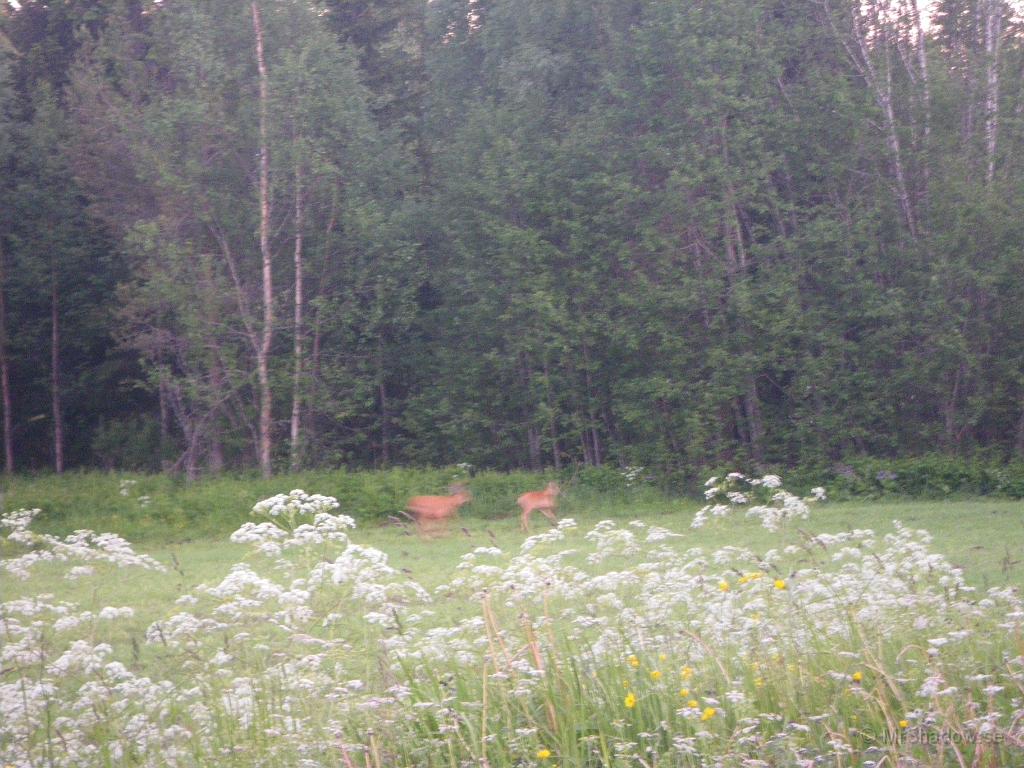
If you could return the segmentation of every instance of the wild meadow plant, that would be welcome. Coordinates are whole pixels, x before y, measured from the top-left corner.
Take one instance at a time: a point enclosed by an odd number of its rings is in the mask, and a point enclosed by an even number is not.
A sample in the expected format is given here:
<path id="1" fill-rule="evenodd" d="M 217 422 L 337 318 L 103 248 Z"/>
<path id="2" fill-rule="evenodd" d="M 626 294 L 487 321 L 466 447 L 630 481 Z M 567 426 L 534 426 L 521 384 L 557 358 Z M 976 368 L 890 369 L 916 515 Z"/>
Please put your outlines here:
<path id="1" fill-rule="evenodd" d="M 812 536 L 795 527 L 814 501 L 786 493 L 779 478 L 732 476 L 711 482 L 702 525 L 735 509 L 748 508 L 779 536 L 778 546 L 760 553 L 734 545 L 706 553 L 685 535 L 643 522 L 602 522 L 585 532 L 567 518 L 550 531 L 527 538 L 515 553 L 484 546 L 462 556 L 449 583 L 431 593 L 389 564 L 386 554 L 350 541 L 354 523 L 332 498 L 295 491 L 263 501 L 231 539 L 252 549 L 219 583 L 199 586 L 177 600 L 176 610 L 150 627 L 145 638 L 166 679 L 152 680 L 142 655 L 126 656 L 103 640 L 99 624 L 123 620 L 130 606 L 87 611 L 47 594 L 0 604 L 0 764 L 16 766 L 448 766 L 875 766 L 998 766 L 1024 762 L 1024 605 L 1012 589 L 975 593 L 948 560 L 931 550 L 928 534 L 896 523 L 892 534 L 861 530 Z M 57 561 L 78 578 L 105 578 L 110 568 L 162 567 L 111 538 L 85 531 L 63 540 L 30 533 L 32 512 L 18 511 L 2 519 L 9 541 L 30 551 L 2 562 L 5 572 L 29 579 L 36 562 Z"/>

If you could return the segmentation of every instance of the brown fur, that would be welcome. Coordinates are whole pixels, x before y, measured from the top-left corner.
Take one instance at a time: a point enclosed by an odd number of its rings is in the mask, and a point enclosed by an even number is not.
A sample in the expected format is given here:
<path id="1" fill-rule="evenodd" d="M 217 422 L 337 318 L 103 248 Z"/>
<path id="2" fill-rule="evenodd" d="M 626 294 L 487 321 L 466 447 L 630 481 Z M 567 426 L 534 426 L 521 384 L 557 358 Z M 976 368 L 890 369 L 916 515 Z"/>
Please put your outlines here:
<path id="1" fill-rule="evenodd" d="M 425 533 L 431 529 L 439 528 L 443 530 L 447 527 L 447 522 L 456 515 L 459 508 L 471 500 L 471 495 L 467 488 L 457 486 L 450 489 L 456 491 L 450 496 L 417 496 L 410 498 L 406 504 L 406 509 L 415 520 L 420 533 Z"/>
<path id="2" fill-rule="evenodd" d="M 560 486 L 555 482 L 550 482 L 544 490 L 524 493 L 518 498 L 517 502 L 522 511 L 521 520 L 522 531 L 529 532 L 529 516 L 534 511 L 539 511 L 553 523 L 557 520 L 555 513 L 557 506 L 557 498 L 560 492 Z"/>

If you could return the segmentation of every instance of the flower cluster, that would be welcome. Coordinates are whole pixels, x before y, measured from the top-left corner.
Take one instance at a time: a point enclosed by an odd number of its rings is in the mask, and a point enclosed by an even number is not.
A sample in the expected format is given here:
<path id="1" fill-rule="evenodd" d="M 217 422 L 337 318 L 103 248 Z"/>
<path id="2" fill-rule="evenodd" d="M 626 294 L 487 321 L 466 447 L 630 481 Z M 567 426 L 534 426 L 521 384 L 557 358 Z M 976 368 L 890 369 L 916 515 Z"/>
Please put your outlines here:
<path id="1" fill-rule="evenodd" d="M 261 501 L 254 505 L 252 515 L 270 518 L 276 518 L 290 522 L 300 518 L 313 517 L 319 513 L 329 513 L 339 506 L 337 500 L 332 497 L 315 494 L 311 495 L 300 489 L 296 489 L 287 494 L 280 494 Z"/>
<path id="2" fill-rule="evenodd" d="M 0 560 L 0 570 L 26 581 L 31 575 L 33 567 L 41 563 L 72 563 L 76 561 L 91 563 L 105 563 L 119 568 L 135 567 L 164 572 L 166 567 L 151 557 L 136 553 L 129 542 L 116 534 L 79 530 L 63 538 L 30 530 L 31 523 L 40 513 L 39 509 L 19 509 L 0 517 L 0 529 L 7 529 L 6 541 L 30 550 L 19 556 Z M 93 574 L 92 566 L 73 566 L 66 575 L 72 579 Z"/>
<path id="3" fill-rule="evenodd" d="M 641 466 L 625 466 L 620 472 L 621 476 L 623 477 L 627 488 L 632 488 L 642 483 L 644 476 L 645 467 Z"/>
<path id="4" fill-rule="evenodd" d="M 692 527 L 699 528 L 706 524 L 710 517 L 722 517 L 728 515 L 735 507 L 749 505 L 746 516 L 759 518 L 766 529 L 776 531 L 788 521 L 794 519 L 807 519 L 809 515 L 809 503 L 826 500 L 825 488 L 817 487 L 812 489 L 809 497 L 802 498 L 783 489 L 781 479 L 776 475 L 769 474 L 759 478 L 746 476 L 737 472 L 731 472 L 724 478 L 712 477 L 705 484 L 705 498 L 709 503 L 700 509 L 693 520 Z"/>

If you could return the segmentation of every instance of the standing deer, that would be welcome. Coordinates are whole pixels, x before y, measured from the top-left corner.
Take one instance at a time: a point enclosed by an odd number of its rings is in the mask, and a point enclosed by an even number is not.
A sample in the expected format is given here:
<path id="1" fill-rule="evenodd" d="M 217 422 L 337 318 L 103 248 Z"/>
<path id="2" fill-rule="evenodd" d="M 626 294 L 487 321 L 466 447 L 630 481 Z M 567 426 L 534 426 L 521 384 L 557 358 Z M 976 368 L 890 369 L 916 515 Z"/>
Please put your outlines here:
<path id="1" fill-rule="evenodd" d="M 461 485 L 456 485 L 449 488 L 453 495 L 445 496 L 417 496 L 410 498 L 406 504 L 406 509 L 416 522 L 418 530 L 422 534 L 436 525 L 441 528 L 446 528 L 448 520 L 455 516 L 459 507 L 470 501 L 472 497 L 468 489 Z"/>
<path id="2" fill-rule="evenodd" d="M 529 516 L 534 510 L 539 511 L 554 524 L 556 520 L 557 498 L 560 492 L 560 488 L 557 482 L 549 482 L 544 491 L 537 491 L 524 493 L 518 498 L 517 503 L 522 510 L 521 521 L 521 527 L 524 532 L 529 532 Z"/>

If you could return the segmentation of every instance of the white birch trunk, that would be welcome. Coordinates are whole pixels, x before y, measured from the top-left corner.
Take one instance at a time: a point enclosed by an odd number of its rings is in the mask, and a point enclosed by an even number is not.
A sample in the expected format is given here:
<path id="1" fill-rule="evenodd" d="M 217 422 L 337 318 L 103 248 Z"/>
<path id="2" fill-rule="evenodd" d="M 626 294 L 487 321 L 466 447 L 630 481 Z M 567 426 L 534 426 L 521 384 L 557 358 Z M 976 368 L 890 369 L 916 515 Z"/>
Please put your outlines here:
<path id="1" fill-rule="evenodd" d="M 294 266 L 295 278 L 294 301 L 294 342 L 293 349 L 294 361 L 292 407 L 290 430 L 290 462 L 292 471 L 299 471 L 301 460 L 301 407 L 303 392 L 303 362 L 304 346 L 303 342 L 304 326 L 303 308 L 304 298 L 303 249 L 304 208 L 303 195 L 303 177 L 301 164 L 297 159 L 295 166 L 294 227 Z"/>
<path id="2" fill-rule="evenodd" d="M 866 6 L 876 12 L 873 21 L 875 41 L 870 45 L 868 31 L 864 27 L 861 4 L 851 3 L 849 15 L 851 24 L 852 40 L 837 27 L 834 14 L 827 0 L 823 4 L 827 22 L 845 50 L 852 64 L 867 84 L 884 119 L 885 140 L 892 166 L 894 192 L 908 231 L 912 239 L 917 239 L 918 229 L 914 206 L 911 200 L 893 101 L 890 33 L 879 9 L 873 6 Z M 885 68 L 884 73 L 879 73 L 872 58 L 872 50 L 881 47 Z"/>
<path id="3" fill-rule="evenodd" d="M 56 268 L 53 264 L 51 276 L 51 400 L 53 424 L 54 456 L 54 469 L 57 474 L 63 473 L 65 460 L 64 453 L 64 428 L 62 412 L 61 387 L 60 352 L 59 299 L 56 276 Z"/>
<path id="4" fill-rule="evenodd" d="M 260 224 L 259 234 L 262 263 L 263 324 L 260 344 L 256 351 L 259 387 L 259 434 L 258 459 L 263 477 L 269 477 L 272 472 L 271 458 L 272 400 L 269 372 L 269 361 L 273 337 L 273 296 L 272 257 L 270 243 L 270 164 L 268 140 L 268 77 L 264 54 L 264 37 L 259 4 L 254 0 L 251 4 L 259 79 L 259 111 L 260 161 L 259 184 Z"/>
<path id="5" fill-rule="evenodd" d="M 997 146 L 998 126 L 999 70 L 1002 24 L 1002 8 L 998 0 L 985 0 L 984 23 L 984 35 L 986 71 L 985 122 L 986 156 L 987 163 L 986 174 L 986 181 L 990 186 L 994 180 Z"/>

